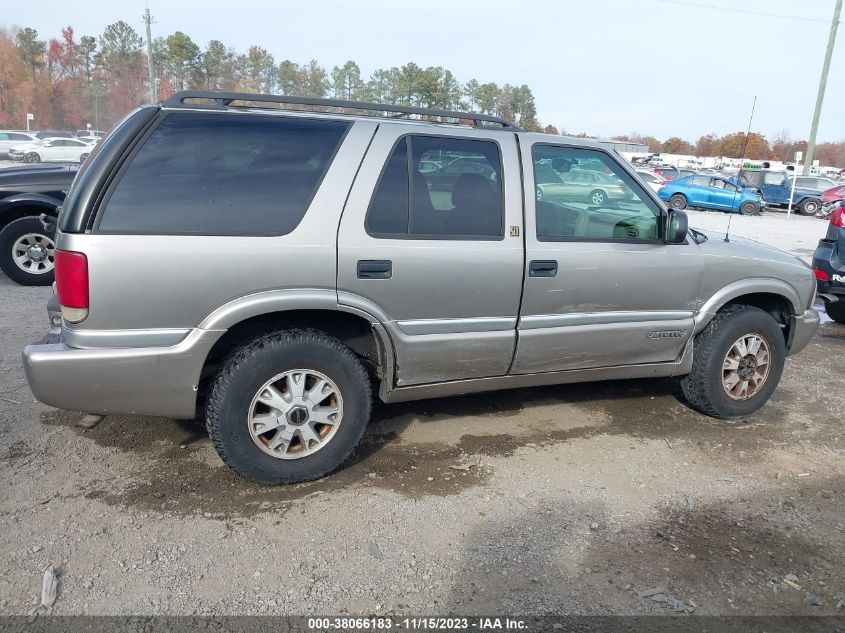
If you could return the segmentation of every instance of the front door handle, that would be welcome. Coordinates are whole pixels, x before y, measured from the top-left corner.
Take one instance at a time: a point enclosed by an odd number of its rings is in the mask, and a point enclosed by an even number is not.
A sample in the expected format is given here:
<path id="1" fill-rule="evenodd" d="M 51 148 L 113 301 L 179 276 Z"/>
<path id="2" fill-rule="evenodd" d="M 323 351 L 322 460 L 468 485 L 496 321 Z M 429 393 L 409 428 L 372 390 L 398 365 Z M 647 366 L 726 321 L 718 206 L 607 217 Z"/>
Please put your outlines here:
<path id="1" fill-rule="evenodd" d="M 392 276 L 392 261 L 388 260 L 359 260 L 357 263 L 357 277 L 360 279 L 390 279 Z"/>
<path id="2" fill-rule="evenodd" d="M 557 275 L 558 264 L 556 260 L 532 260 L 529 265 L 529 277 L 553 277 Z"/>

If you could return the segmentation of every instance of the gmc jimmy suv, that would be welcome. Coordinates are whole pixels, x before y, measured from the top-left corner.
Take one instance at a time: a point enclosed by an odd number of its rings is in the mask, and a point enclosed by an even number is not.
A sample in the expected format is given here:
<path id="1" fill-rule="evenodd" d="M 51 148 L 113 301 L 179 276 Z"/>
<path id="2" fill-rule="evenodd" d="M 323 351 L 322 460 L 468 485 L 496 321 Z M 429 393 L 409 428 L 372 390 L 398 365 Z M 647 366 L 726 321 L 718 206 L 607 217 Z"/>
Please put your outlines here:
<path id="1" fill-rule="evenodd" d="M 367 103 L 213 92 L 180 92 L 160 104 L 134 110 L 98 145 L 75 179 L 58 220 L 54 269 L 61 326 L 23 351 L 27 377 L 36 398 L 49 405 L 86 412 L 192 417 L 201 412 L 219 456 L 240 475 L 263 482 L 295 482 L 319 477 L 338 467 L 356 446 L 370 417 L 373 390 L 387 403 L 517 387 L 624 378 L 679 376 L 688 403 L 707 415 L 724 418 L 752 414 L 769 399 L 780 379 L 786 357 L 803 349 L 818 326 L 813 271 L 798 258 L 753 242 L 688 229 L 685 212 L 668 209 L 616 153 L 589 141 L 527 132 L 492 116 Z M 542 173 L 544 196 L 534 195 Z M 623 195 L 595 195 L 610 188 Z"/>

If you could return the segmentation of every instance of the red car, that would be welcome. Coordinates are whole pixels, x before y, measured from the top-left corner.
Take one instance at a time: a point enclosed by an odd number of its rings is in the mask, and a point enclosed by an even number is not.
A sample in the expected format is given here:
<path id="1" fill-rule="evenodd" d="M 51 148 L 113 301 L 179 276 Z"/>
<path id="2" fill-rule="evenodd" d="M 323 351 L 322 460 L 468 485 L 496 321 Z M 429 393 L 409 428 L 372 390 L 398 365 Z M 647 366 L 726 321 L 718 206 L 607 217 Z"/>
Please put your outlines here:
<path id="1" fill-rule="evenodd" d="M 831 204 L 840 200 L 845 200 L 845 184 L 840 184 L 824 191 L 822 195 L 823 205 L 826 206 Z"/>

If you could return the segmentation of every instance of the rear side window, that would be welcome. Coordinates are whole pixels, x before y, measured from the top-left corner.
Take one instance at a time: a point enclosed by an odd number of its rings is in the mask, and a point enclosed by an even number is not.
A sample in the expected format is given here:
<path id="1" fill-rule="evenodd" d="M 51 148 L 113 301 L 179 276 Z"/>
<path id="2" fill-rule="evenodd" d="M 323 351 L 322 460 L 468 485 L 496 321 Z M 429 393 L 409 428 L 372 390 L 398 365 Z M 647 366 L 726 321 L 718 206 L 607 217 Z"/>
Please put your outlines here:
<path id="1" fill-rule="evenodd" d="M 503 237 L 503 214 L 502 171 L 499 147 L 496 142 L 448 137 L 410 135 L 400 139 L 387 161 L 368 210 L 366 221 L 366 231 L 374 237 L 424 239 L 495 239 Z"/>
<path id="2" fill-rule="evenodd" d="M 98 232 L 146 234 L 203 235 L 282 235 L 293 231 L 302 219 L 348 127 L 347 122 L 246 115 L 221 115 L 201 113 L 171 113 L 157 126 L 120 177 L 100 215 Z"/>

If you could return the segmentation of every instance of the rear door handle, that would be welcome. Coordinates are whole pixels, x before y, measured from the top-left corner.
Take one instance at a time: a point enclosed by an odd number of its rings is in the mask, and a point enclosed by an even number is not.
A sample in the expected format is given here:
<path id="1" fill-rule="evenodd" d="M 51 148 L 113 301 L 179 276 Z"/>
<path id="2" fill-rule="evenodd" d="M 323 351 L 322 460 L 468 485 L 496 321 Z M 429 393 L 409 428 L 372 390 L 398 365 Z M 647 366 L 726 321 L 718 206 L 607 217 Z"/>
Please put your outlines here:
<path id="1" fill-rule="evenodd" d="M 529 277 L 553 277 L 557 275 L 558 264 L 556 260 L 532 260 L 529 265 Z"/>
<path id="2" fill-rule="evenodd" d="M 357 263 L 357 277 L 360 279 L 390 279 L 392 276 L 392 261 L 388 260 L 359 260 Z"/>

